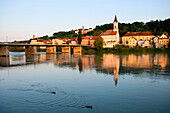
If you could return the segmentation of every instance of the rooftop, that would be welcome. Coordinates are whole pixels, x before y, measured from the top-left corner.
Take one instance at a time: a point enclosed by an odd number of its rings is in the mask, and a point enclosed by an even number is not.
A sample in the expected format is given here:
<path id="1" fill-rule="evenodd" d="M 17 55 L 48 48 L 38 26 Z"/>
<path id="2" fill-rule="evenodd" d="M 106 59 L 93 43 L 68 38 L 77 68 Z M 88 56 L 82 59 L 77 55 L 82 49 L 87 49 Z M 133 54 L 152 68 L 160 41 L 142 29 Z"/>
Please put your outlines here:
<path id="1" fill-rule="evenodd" d="M 103 33 L 100 34 L 101 36 L 106 35 L 116 35 L 117 33 L 117 31 L 113 31 L 112 29 L 110 30 L 108 30 Z"/>
<path id="2" fill-rule="evenodd" d="M 128 32 L 123 36 L 155 36 L 149 31 L 145 31 L 143 32 Z"/>
<path id="3" fill-rule="evenodd" d="M 118 22 L 117 19 L 116 15 L 114 21 L 114 22 Z"/>

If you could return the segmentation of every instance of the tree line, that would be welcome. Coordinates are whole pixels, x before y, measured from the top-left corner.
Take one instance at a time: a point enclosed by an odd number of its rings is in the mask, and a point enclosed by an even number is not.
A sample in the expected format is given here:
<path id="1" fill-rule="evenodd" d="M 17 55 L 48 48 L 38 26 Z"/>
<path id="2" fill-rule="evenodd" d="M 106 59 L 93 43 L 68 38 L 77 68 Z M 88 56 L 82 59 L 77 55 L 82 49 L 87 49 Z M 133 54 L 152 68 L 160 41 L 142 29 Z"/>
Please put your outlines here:
<path id="1" fill-rule="evenodd" d="M 149 31 L 154 35 L 160 35 L 164 32 L 168 32 L 169 35 L 170 33 L 170 18 L 168 19 L 166 19 L 162 21 L 163 20 L 158 20 L 154 21 L 152 20 L 149 22 L 143 23 L 145 22 L 141 22 L 125 23 L 119 23 L 119 30 L 120 36 L 123 36 L 125 33 L 130 32 L 148 31 Z M 53 32 L 53 36 L 48 36 L 48 35 L 41 37 L 38 38 L 42 39 L 51 39 L 59 37 L 62 38 L 71 38 L 78 37 L 78 35 L 74 33 L 76 32 L 73 30 L 69 31 L 62 31 L 54 33 Z M 105 30 L 113 29 L 113 23 L 108 23 L 110 24 L 98 25 L 96 26 L 93 31 L 86 33 L 88 34 L 83 34 L 83 36 L 99 36 L 101 33 L 107 31 Z"/>

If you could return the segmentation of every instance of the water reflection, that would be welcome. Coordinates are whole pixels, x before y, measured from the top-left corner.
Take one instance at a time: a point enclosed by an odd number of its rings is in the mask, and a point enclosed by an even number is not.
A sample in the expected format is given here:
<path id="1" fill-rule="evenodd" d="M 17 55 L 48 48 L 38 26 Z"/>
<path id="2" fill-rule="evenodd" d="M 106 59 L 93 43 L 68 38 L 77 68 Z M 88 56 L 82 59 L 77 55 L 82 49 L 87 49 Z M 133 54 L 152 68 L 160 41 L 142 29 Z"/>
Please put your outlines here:
<path id="1" fill-rule="evenodd" d="M 123 55 L 122 58 L 122 66 L 131 68 L 153 68 L 154 65 L 161 68 L 161 69 L 165 69 L 168 64 L 168 54 L 158 54 L 154 55 L 150 54 L 146 54 L 138 55 L 131 54 L 129 55 Z"/>
<path id="2" fill-rule="evenodd" d="M 116 84 L 117 86 L 119 72 L 120 62 L 120 56 L 119 55 L 109 54 L 104 54 L 103 57 L 102 69 L 106 70 L 106 72 L 111 73 L 115 74 L 114 75 L 115 86 Z"/>
<path id="3" fill-rule="evenodd" d="M 65 53 L 61 53 L 63 54 L 47 54 L 27 55 L 13 55 L 9 57 L 0 57 L 0 66 L 5 66 L 3 67 L 21 65 L 32 64 L 36 65 L 38 63 L 44 63 L 53 62 L 54 65 L 58 67 L 68 67 L 74 69 L 79 70 L 80 73 L 87 71 L 85 70 L 90 70 L 90 71 L 94 70 L 98 73 L 101 73 L 110 74 L 114 76 L 115 87 L 117 85 L 118 81 L 119 73 L 126 73 L 130 72 L 140 73 L 144 71 L 146 69 L 152 73 L 154 68 L 155 69 L 165 70 L 168 66 L 168 54 L 154 54 L 156 55 L 151 54 L 147 54 L 137 55 L 133 54 L 125 55 L 109 54 L 97 55 L 87 55 L 75 54 L 73 55 Z"/>

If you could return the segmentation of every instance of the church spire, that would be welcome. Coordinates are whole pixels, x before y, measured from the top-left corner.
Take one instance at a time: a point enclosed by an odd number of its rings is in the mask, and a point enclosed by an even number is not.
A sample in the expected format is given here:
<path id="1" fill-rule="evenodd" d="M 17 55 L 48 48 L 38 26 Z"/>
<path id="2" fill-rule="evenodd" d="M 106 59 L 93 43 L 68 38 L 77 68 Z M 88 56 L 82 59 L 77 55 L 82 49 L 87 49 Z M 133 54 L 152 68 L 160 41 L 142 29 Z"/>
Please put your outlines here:
<path id="1" fill-rule="evenodd" d="M 118 22 L 117 19 L 116 14 L 115 17 L 114 22 Z"/>

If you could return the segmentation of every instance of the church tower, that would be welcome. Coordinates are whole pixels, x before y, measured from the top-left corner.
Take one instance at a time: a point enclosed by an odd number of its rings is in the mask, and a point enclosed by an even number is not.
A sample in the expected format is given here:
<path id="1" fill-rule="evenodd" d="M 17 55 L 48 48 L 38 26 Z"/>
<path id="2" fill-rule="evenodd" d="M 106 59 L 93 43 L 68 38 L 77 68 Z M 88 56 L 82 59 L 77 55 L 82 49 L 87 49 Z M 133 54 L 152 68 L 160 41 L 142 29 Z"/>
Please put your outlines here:
<path id="1" fill-rule="evenodd" d="M 115 17 L 113 25 L 113 31 L 117 31 L 116 35 L 117 41 L 116 43 L 119 44 L 120 42 L 119 32 L 118 23 L 116 15 L 115 16 Z"/>
<path id="2" fill-rule="evenodd" d="M 117 31 L 118 33 L 118 23 L 116 15 L 114 20 L 113 27 L 113 31 Z"/>

